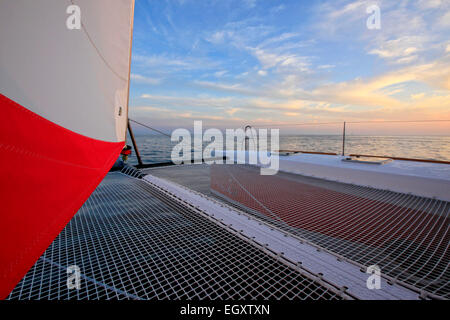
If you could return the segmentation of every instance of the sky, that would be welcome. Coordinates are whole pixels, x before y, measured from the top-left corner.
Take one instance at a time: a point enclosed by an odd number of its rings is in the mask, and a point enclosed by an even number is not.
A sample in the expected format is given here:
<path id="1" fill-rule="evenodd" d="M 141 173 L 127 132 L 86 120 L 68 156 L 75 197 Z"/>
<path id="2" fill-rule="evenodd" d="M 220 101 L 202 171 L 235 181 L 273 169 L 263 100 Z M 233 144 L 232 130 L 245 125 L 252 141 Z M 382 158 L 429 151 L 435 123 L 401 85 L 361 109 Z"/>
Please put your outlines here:
<path id="1" fill-rule="evenodd" d="M 247 125 L 287 128 L 312 132 L 315 126 L 292 126 L 299 123 L 450 119 L 450 0 L 349 1 L 345 0 L 325 1 L 283 0 L 136 0 L 130 92 L 130 117 L 161 129 L 169 130 L 180 127 L 192 128 L 194 120 L 202 120 L 205 127 L 233 128 Z M 355 124 L 352 129 L 361 134 L 370 129 L 375 133 L 391 132 L 409 134 L 450 134 L 450 122 L 427 123 Z M 381 29 L 368 29 L 366 20 L 372 15 L 365 10 L 375 3 L 380 9 Z"/>

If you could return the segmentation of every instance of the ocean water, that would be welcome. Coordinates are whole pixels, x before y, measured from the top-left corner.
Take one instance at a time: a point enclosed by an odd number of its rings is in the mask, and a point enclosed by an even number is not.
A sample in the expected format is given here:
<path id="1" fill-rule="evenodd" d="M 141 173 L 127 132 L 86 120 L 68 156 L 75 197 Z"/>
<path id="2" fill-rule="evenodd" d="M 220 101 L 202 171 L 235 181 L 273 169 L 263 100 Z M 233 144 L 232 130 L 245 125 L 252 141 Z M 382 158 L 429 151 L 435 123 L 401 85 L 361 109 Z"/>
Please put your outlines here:
<path id="1" fill-rule="evenodd" d="M 450 136 L 364 136 L 346 135 L 345 154 L 351 154 L 352 153 L 374 155 L 439 160 L 450 161 Z M 280 149 L 309 151 L 324 152 L 332 152 L 340 154 L 342 150 L 342 135 L 280 135 Z M 144 163 L 155 163 L 169 161 L 172 148 L 176 143 L 170 141 L 170 138 L 160 135 L 135 136 L 141 156 Z M 133 153 L 128 162 L 136 165 L 137 160 L 133 149 Z M 132 145 L 130 140 L 127 144 Z"/>

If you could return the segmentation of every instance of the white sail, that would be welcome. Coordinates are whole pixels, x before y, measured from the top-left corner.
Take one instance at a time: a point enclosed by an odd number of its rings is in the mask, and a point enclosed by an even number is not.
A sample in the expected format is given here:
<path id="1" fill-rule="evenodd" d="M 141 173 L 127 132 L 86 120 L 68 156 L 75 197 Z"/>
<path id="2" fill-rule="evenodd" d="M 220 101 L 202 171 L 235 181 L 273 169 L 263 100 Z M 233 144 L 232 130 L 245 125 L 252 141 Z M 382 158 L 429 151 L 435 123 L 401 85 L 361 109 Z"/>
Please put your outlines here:
<path id="1" fill-rule="evenodd" d="M 0 214 L 0 298 L 5 298 L 91 194 L 109 170 L 123 148 L 126 137 L 134 0 L 0 0 L 0 7 L 0 138 L 0 200 L 3 204 Z"/>
<path id="2" fill-rule="evenodd" d="M 78 0 L 74 1 L 54 0 L 2 0 L 0 4 L 0 89 L 2 94 L 39 115 L 74 132 L 93 138 L 113 142 L 124 141 L 126 125 L 131 37 L 133 21 L 133 0 Z M 71 11 L 74 5 L 80 9 L 81 29 L 69 29 L 66 22 L 75 23 L 75 11 Z"/>

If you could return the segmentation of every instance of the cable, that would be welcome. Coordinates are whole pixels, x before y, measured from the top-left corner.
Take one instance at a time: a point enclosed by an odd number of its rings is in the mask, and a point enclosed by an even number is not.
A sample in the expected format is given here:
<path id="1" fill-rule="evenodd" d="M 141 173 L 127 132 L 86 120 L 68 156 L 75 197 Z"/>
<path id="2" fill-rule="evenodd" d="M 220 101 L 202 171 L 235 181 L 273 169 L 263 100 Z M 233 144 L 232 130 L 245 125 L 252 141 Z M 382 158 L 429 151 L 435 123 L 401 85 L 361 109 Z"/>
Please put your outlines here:
<path id="1" fill-rule="evenodd" d="M 450 120 L 368 120 L 366 121 L 346 121 L 347 124 L 374 123 L 409 123 L 430 122 L 450 122 Z M 312 123 L 294 123 L 290 124 L 286 123 L 282 124 L 277 124 L 267 125 L 269 124 L 261 125 L 255 125 L 253 126 L 264 127 L 286 126 L 293 126 L 314 125 L 325 125 L 336 124 L 342 125 L 344 121 L 340 121 L 342 122 L 334 122 Z"/>
<path id="2" fill-rule="evenodd" d="M 149 126 L 134 120 L 130 118 L 128 118 L 128 120 L 140 125 L 147 128 L 151 130 L 159 133 L 170 138 L 171 138 L 171 135 L 168 134 L 157 129 L 153 128 Z"/>

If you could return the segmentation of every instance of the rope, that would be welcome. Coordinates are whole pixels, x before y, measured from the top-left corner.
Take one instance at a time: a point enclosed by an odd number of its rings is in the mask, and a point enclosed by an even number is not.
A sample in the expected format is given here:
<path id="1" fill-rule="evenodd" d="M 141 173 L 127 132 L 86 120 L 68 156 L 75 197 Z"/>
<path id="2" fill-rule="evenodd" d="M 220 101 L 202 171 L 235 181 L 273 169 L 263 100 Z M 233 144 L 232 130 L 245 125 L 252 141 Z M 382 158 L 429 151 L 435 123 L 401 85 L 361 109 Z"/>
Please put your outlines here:
<path id="1" fill-rule="evenodd" d="M 147 128 L 151 130 L 159 133 L 170 138 L 171 138 L 171 135 L 168 134 L 157 129 L 153 128 L 149 126 L 134 120 L 130 118 L 128 118 L 128 120 L 140 125 Z"/>
<path id="2" fill-rule="evenodd" d="M 411 123 L 432 122 L 450 122 L 450 118 L 449 120 L 378 120 L 356 121 L 345 121 L 348 124 L 375 123 Z M 320 125 L 329 125 L 331 124 L 342 125 L 344 121 L 339 122 L 334 122 L 312 123 L 296 123 L 288 124 L 290 123 L 278 124 L 264 124 L 266 125 L 261 124 L 259 124 L 253 126 L 264 127 L 286 126 Z"/>

